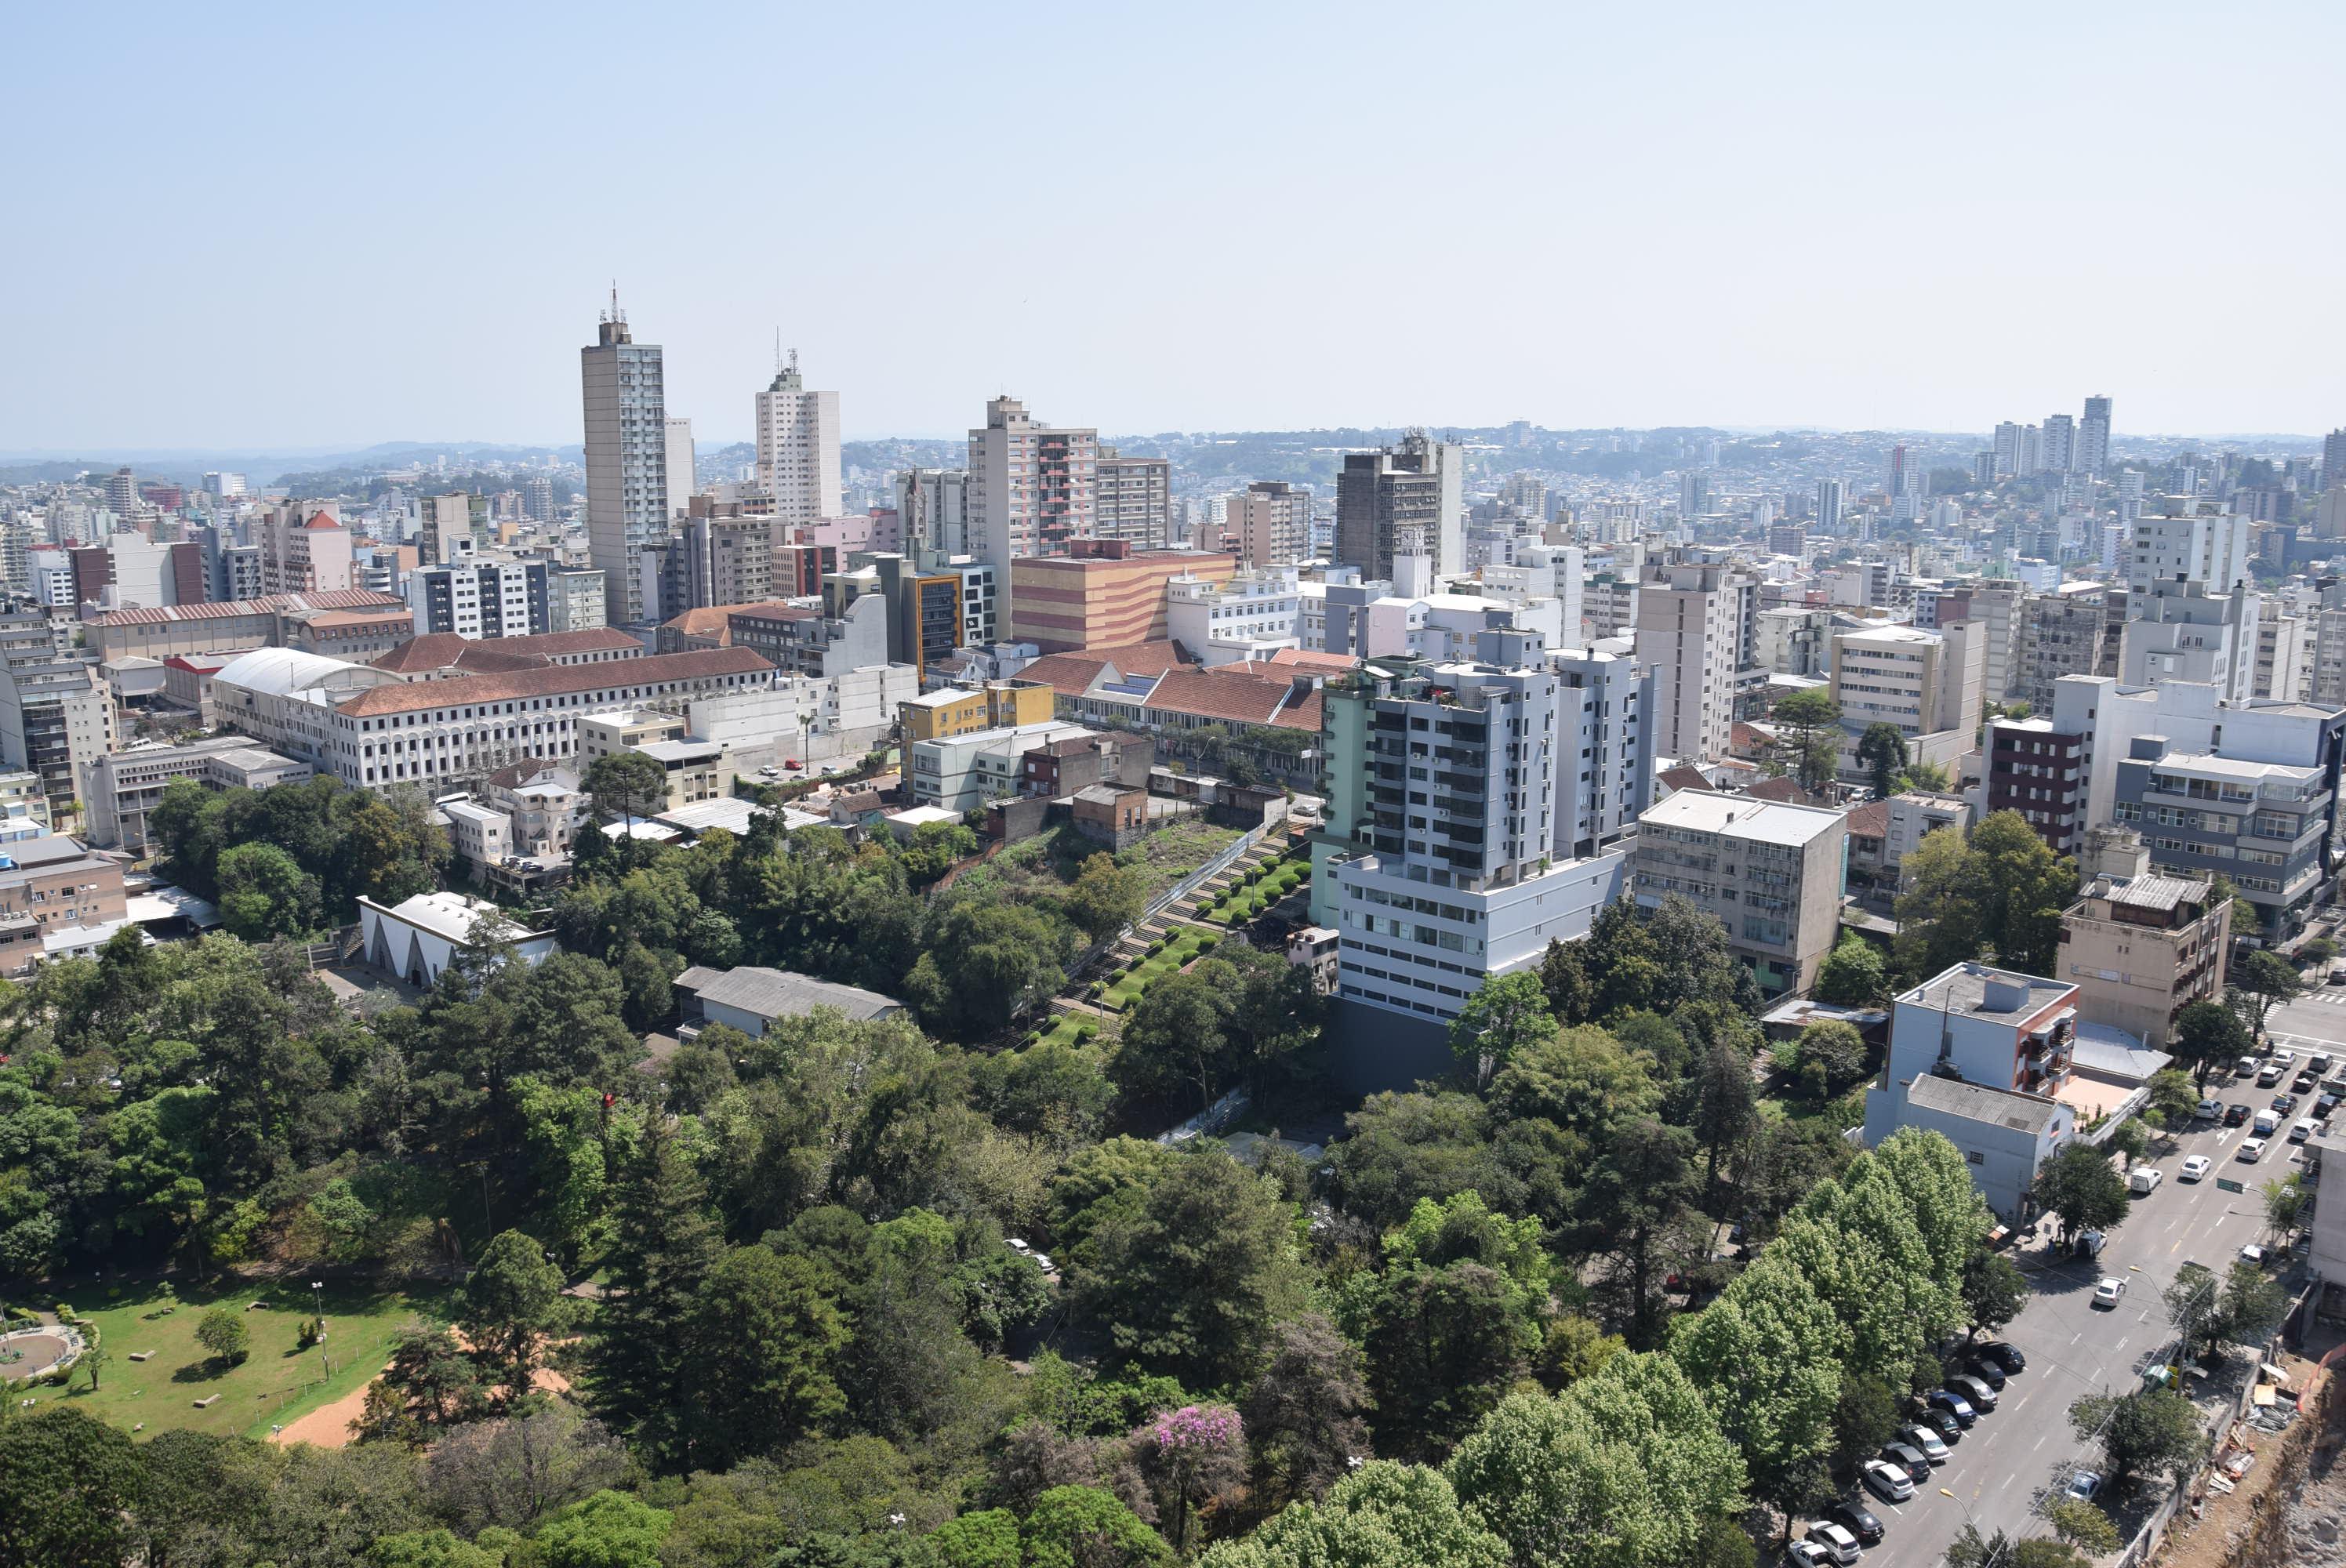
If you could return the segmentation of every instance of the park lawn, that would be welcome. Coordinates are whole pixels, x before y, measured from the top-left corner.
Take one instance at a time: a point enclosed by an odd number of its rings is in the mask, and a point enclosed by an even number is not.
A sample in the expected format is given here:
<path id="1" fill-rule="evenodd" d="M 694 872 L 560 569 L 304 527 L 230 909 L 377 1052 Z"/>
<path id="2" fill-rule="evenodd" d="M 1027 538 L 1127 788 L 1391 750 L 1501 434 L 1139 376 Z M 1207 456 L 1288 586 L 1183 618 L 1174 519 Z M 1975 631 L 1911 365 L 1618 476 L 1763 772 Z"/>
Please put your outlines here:
<path id="1" fill-rule="evenodd" d="M 67 1390 L 44 1386 L 11 1393 L 45 1403 L 62 1400 L 127 1431 L 143 1422 L 146 1434 L 171 1428 L 258 1437 L 367 1383 L 386 1363 L 397 1329 L 415 1321 L 444 1321 L 448 1300 L 444 1292 L 413 1294 L 329 1281 L 320 1296 L 329 1329 L 321 1347 L 296 1352 L 297 1325 L 313 1310 L 305 1281 L 247 1287 L 226 1294 L 193 1291 L 178 1295 L 168 1286 L 125 1288 L 118 1298 L 103 1299 L 94 1288 L 69 1294 L 66 1303 L 98 1325 L 107 1356 L 96 1393 L 77 1369 Z M 215 1371 L 193 1334 L 206 1309 L 217 1301 L 236 1310 L 250 1335 L 250 1355 L 242 1364 Z M 197 1409 L 194 1400 L 217 1393 L 223 1397 L 207 1409 Z M 132 1362 L 132 1351 L 155 1350 L 148 1361 Z M 270 1302 L 269 1309 L 244 1310 L 254 1299 Z"/>
<path id="2" fill-rule="evenodd" d="M 1146 990 L 1166 976 L 1178 972 L 1203 952 L 1209 951 L 1216 938 L 1186 927 L 1169 945 L 1127 969 L 1097 1000 L 1098 1005 L 1110 1012 L 1121 1013 L 1132 1005 Z"/>

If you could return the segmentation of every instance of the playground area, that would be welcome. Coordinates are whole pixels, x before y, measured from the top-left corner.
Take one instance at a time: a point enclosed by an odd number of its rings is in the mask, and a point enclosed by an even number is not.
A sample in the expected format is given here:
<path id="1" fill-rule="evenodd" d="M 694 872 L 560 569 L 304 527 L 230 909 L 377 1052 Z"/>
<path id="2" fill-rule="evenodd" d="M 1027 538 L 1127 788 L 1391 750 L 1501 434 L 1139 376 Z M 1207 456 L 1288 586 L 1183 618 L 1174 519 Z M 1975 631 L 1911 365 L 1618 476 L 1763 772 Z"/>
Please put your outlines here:
<path id="1" fill-rule="evenodd" d="M 0 1380 L 13 1380 L 36 1378 L 63 1368 L 69 1368 L 83 1351 L 82 1335 L 69 1327 L 39 1326 L 0 1334 Z"/>

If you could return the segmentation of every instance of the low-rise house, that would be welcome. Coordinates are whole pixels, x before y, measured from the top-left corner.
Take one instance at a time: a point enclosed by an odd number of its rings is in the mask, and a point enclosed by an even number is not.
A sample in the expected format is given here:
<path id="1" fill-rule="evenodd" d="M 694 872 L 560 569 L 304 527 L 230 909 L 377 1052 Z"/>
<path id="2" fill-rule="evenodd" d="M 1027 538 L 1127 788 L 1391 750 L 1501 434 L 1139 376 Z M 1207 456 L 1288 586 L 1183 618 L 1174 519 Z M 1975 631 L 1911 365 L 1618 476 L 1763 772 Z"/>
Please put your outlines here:
<path id="1" fill-rule="evenodd" d="M 114 859 L 92 852 L 83 842 L 71 837 L 53 836 L 17 840 L 0 851 L 0 976 L 21 978 L 50 956 L 71 955 L 106 939 L 128 917 L 121 867 Z"/>
<path id="2" fill-rule="evenodd" d="M 1149 830 L 1148 796 L 1145 789 L 1129 786 L 1092 784 L 1076 790 L 1071 798 L 1072 822 L 1079 834 L 1120 851 L 1145 839 Z"/>
<path id="3" fill-rule="evenodd" d="M 385 906 L 363 896 L 358 898 L 362 958 L 370 967 L 422 989 L 434 985 L 447 968 L 461 958 L 481 959 L 496 946 L 509 946 L 524 964 L 539 964 L 557 949 L 555 932 L 525 929 L 489 901 L 451 891 L 415 895 L 395 906 Z"/>
<path id="4" fill-rule="evenodd" d="M 767 967 L 746 965 L 726 970 L 693 965 L 677 977 L 673 985 L 682 1022 L 676 1033 L 680 1041 L 691 1041 L 709 1026 L 724 1023 L 757 1039 L 778 1019 L 808 1016 L 819 1008 L 831 1008 L 856 1021 L 882 1020 L 904 1012 L 903 1004 L 881 993 Z"/>

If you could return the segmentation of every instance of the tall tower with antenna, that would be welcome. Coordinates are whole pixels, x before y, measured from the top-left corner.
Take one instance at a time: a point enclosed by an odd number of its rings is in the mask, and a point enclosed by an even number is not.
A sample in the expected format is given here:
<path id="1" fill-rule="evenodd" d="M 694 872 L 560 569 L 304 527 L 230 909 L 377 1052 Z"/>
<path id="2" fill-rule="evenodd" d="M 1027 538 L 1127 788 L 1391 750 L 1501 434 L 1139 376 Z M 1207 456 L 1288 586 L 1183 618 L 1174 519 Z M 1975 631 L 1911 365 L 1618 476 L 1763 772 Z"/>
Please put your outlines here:
<path id="1" fill-rule="evenodd" d="M 844 509 L 840 449 L 839 403 L 837 392 L 806 390 L 795 348 L 784 353 L 779 331 L 776 337 L 776 372 L 770 386 L 756 395 L 756 463 L 759 484 L 775 498 L 775 517 L 783 524 L 799 524 L 840 515 Z"/>
<path id="2" fill-rule="evenodd" d="M 609 306 L 598 322 L 597 341 L 581 350 L 589 559 L 605 575 L 606 618 L 613 626 L 637 626 L 655 617 L 660 606 L 645 596 L 644 553 L 667 542 L 668 493 L 662 349 L 658 345 L 635 343 L 614 284 Z"/>

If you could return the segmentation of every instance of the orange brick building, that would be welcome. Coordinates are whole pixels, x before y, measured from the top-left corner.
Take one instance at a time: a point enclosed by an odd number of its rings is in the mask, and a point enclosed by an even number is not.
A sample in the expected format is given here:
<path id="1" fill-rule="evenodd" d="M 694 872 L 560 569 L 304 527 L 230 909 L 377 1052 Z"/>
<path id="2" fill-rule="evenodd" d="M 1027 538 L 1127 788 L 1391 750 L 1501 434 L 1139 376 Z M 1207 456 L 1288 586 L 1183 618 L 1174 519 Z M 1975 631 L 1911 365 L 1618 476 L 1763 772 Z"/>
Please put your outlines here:
<path id="1" fill-rule="evenodd" d="M 1238 565 L 1233 555 L 1208 552 L 1134 550 L 1127 541 L 1078 539 L 1069 555 L 1015 557 L 1010 564 L 1009 640 L 1034 643 L 1046 653 L 1129 645 L 1165 639 L 1168 634 L 1166 584 L 1187 573 L 1218 585 L 1228 582 Z"/>

